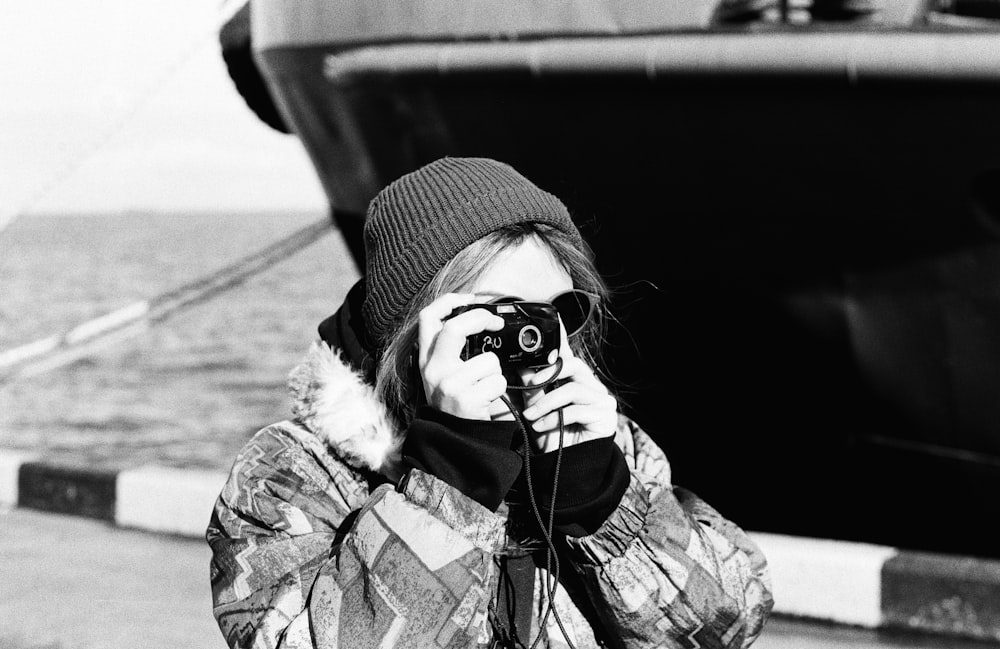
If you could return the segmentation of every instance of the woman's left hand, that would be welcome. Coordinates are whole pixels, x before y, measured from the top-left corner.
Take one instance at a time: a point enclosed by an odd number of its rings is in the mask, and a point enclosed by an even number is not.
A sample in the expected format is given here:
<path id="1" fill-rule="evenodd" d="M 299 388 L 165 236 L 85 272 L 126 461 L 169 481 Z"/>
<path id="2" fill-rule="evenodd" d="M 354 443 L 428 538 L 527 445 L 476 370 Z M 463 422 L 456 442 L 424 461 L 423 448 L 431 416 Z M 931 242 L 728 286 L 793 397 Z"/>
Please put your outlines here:
<path id="1" fill-rule="evenodd" d="M 524 416 L 535 433 L 536 445 L 541 452 L 556 450 L 559 444 L 559 417 L 558 409 L 562 408 L 565 435 L 563 445 L 568 446 L 595 439 L 613 436 L 617 429 L 618 416 L 617 401 L 584 361 L 574 356 L 564 338 L 564 343 L 559 353 L 564 363 L 559 374 L 558 386 L 547 393 L 543 389 L 526 391 Z M 523 377 L 526 386 L 537 385 L 551 377 L 553 370 L 546 369 Z"/>

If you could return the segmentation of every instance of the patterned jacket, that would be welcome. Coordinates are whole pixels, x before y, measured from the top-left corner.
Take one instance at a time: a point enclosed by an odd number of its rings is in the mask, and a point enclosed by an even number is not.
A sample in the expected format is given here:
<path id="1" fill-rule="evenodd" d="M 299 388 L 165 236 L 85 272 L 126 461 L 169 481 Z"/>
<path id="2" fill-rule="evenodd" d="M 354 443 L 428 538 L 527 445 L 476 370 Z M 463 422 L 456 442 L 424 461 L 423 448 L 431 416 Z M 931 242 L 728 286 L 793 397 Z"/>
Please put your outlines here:
<path id="1" fill-rule="evenodd" d="M 211 574 L 215 617 L 230 647 L 449 647 L 490 647 L 498 575 L 497 558 L 506 548 L 506 504 L 495 513 L 432 475 L 413 468 L 403 476 L 399 455 L 402 438 L 362 377 L 334 350 L 318 342 L 290 378 L 294 418 L 260 430 L 240 452 L 215 507 L 207 535 L 212 551 Z M 773 605 L 765 558 L 745 533 L 691 493 L 672 485 L 669 463 L 660 449 L 635 423 L 622 416 L 615 441 L 624 454 L 632 478 L 619 506 L 593 535 L 566 538 L 567 547 L 553 604 L 558 617 L 548 615 L 542 647 L 568 647 L 564 632 L 578 649 L 601 647 L 748 647 L 759 634 Z M 545 566 L 536 574 L 531 638 L 536 638 L 546 605 Z"/>

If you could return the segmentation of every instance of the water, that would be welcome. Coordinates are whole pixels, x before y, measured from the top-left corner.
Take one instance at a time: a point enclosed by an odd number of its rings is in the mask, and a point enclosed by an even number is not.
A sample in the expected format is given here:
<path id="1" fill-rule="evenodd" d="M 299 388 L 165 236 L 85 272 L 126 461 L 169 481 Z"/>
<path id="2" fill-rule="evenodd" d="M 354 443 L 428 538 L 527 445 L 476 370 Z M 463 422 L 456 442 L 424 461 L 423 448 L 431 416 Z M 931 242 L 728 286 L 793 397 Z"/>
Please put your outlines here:
<path id="1" fill-rule="evenodd" d="M 335 229 L 314 244 L 219 296 L 188 308 L 137 337 L 120 343 L 78 363 L 0 387 L 0 448 L 37 452 L 48 461 L 98 468 L 120 469 L 146 464 L 226 470 L 240 446 L 260 427 L 288 416 L 290 403 L 284 386 L 287 374 L 316 336 L 316 324 L 335 309 L 359 274 Z M 23 217 L 0 234 L 0 351 L 66 330 L 82 322 L 193 281 L 266 246 L 326 215 L 316 214 L 165 214 Z"/>

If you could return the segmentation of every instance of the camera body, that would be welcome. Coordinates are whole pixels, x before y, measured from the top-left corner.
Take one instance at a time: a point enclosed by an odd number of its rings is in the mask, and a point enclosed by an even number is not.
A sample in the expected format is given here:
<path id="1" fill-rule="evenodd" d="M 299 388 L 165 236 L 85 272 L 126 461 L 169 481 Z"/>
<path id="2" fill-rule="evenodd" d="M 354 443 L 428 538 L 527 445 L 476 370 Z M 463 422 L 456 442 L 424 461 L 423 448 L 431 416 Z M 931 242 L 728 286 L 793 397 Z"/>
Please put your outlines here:
<path id="1" fill-rule="evenodd" d="M 483 353 L 492 352 L 498 355 L 503 373 L 519 369 L 534 369 L 548 366 L 554 361 L 560 346 L 559 316 L 554 306 L 543 302 L 512 301 L 507 303 L 465 305 L 454 309 L 449 318 L 477 307 L 504 318 L 504 327 L 498 331 L 486 331 L 468 336 L 461 356 L 464 360 Z"/>

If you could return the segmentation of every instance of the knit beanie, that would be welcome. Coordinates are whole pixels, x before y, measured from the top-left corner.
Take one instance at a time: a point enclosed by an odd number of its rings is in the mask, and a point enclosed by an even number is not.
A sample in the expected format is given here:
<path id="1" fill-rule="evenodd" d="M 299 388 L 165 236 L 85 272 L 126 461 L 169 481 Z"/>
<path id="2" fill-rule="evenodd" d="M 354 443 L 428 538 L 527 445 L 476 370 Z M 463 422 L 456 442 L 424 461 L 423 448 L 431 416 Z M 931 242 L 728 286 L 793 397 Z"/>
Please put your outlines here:
<path id="1" fill-rule="evenodd" d="M 491 159 L 446 157 L 426 165 L 390 183 L 370 201 L 364 226 L 364 239 L 366 258 L 366 295 L 362 308 L 367 337 L 379 347 L 383 347 L 410 302 L 444 265 L 469 244 L 507 225 L 529 222 L 546 223 L 571 236 L 582 251 L 586 247 L 566 207 L 558 198 L 536 186 L 509 165 Z"/>

